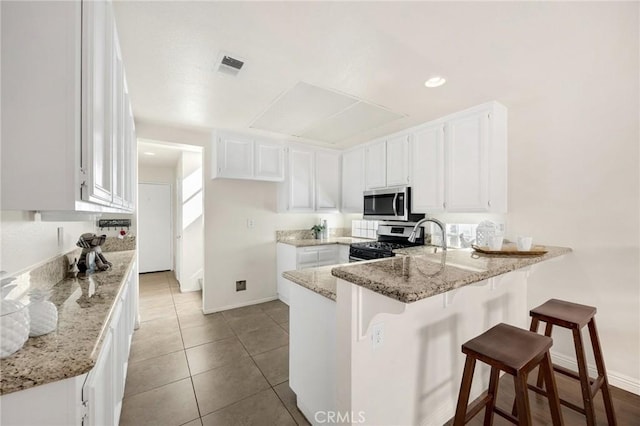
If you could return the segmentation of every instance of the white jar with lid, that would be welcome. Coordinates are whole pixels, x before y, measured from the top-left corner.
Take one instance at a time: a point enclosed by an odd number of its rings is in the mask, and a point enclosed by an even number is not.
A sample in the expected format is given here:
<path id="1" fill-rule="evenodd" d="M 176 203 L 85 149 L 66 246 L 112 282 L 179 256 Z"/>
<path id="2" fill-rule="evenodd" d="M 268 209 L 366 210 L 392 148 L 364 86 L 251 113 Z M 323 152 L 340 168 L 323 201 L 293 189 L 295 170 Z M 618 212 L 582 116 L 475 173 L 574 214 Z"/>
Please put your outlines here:
<path id="1" fill-rule="evenodd" d="M 30 320 L 30 330 L 29 334 L 31 337 L 44 335 L 51 332 L 57 328 L 58 314 L 56 306 L 50 301 L 48 299 L 50 292 L 43 290 L 32 290 L 30 293 L 30 304 L 28 305 Z"/>
<path id="2" fill-rule="evenodd" d="M 493 237 L 496 235 L 497 226 L 493 222 L 489 221 L 483 221 L 476 227 L 476 244 L 481 247 L 486 247 L 490 245 Z"/>
<path id="3" fill-rule="evenodd" d="M 9 290 L 9 287 L 15 287 L 15 285 L 3 287 L 3 297 L 0 308 L 0 358 L 5 358 L 11 355 L 17 351 L 22 347 L 29 337 L 29 329 L 30 325 L 29 316 L 29 312 L 25 305 L 18 301 L 5 299 L 4 297 L 7 293 L 4 290 Z"/>

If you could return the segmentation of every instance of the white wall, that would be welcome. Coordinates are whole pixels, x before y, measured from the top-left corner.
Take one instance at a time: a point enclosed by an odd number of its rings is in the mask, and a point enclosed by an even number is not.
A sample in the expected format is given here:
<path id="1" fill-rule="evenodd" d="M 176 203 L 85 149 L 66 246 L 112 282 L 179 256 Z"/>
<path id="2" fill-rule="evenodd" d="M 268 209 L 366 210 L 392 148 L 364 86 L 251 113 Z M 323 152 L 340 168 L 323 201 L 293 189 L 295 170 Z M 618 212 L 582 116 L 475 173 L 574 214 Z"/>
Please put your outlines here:
<path id="1" fill-rule="evenodd" d="M 76 248 L 75 244 L 81 234 L 88 232 L 95 232 L 95 225 L 94 221 L 76 222 L 34 222 L 34 212 L 20 211 L 2 211 L 0 224 L 2 235 L 1 241 L 0 270 L 13 274 L 41 263 L 56 256 L 70 251 Z M 63 244 L 58 246 L 58 227 L 63 227 Z"/>
<path id="2" fill-rule="evenodd" d="M 181 291 L 195 291 L 201 288 L 199 280 L 204 278 L 204 223 L 203 196 L 204 192 L 203 181 L 203 157 L 201 152 L 184 152 L 181 156 L 178 166 L 177 185 L 178 200 L 179 202 L 177 216 L 179 225 L 176 230 L 176 234 L 181 238 L 177 242 L 177 247 L 180 251 L 175 260 L 180 263 L 179 279 Z M 185 193 L 185 188 L 189 191 Z M 183 182 L 187 182 L 186 186 Z"/>
<path id="3" fill-rule="evenodd" d="M 531 308 L 553 297 L 598 307 L 597 322 L 608 372 L 633 382 L 640 393 L 640 257 L 639 112 L 639 22 L 638 4 L 622 7 L 608 9 L 607 14 L 589 13 L 579 14 L 558 42 L 567 44 L 566 56 L 546 58 L 541 54 L 544 65 L 539 71 L 541 79 L 532 82 L 538 89 L 538 98 L 531 99 L 498 99 L 509 108 L 509 207 L 507 226 L 512 235 L 529 234 L 539 243 L 573 247 L 574 253 L 541 274 L 532 274 L 529 287 L 529 300 Z M 569 356 L 574 353 L 568 335 L 559 333 L 554 342 L 554 351 Z"/>

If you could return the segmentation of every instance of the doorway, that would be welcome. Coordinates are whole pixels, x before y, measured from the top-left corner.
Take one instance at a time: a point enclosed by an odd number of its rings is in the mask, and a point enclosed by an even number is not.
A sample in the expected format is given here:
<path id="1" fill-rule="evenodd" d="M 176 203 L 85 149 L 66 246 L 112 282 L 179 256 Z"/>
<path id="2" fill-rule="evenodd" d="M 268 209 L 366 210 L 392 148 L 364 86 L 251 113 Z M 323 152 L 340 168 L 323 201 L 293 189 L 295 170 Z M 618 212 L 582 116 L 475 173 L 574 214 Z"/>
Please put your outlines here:
<path id="1" fill-rule="evenodd" d="M 138 236 L 139 258 L 139 273 L 173 270 L 172 239 L 172 208 L 171 185 L 159 183 L 139 183 L 138 188 Z"/>

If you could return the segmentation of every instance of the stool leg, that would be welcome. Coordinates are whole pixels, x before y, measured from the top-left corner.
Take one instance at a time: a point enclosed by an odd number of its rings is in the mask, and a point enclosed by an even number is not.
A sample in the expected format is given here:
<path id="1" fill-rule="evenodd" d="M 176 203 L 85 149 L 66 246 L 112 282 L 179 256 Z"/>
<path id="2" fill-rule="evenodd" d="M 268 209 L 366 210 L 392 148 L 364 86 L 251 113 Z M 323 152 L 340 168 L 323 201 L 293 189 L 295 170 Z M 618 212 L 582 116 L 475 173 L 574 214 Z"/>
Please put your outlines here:
<path id="1" fill-rule="evenodd" d="M 550 337 L 551 337 L 553 325 L 552 323 L 546 323 L 545 332 L 545 336 Z M 538 388 L 542 388 L 543 378 L 540 368 L 539 368 L 537 380 L 536 385 Z"/>
<path id="2" fill-rule="evenodd" d="M 456 413 L 454 419 L 453 426 L 462 426 L 465 424 L 466 412 L 471 388 L 476 360 L 468 355 L 466 357 L 460 391 L 457 404 Z"/>
<path id="3" fill-rule="evenodd" d="M 563 422 L 560 409 L 560 404 L 551 361 L 549 352 L 547 351 L 538 369 L 543 372 L 546 387 L 548 402 L 549 402 L 553 426 L 559 426 L 563 425 Z"/>
<path id="4" fill-rule="evenodd" d="M 517 373 L 514 377 L 514 381 L 517 407 L 518 421 L 518 425 L 523 426 L 531 426 L 532 423 L 528 397 L 527 377 L 527 373 Z"/>
<path id="5" fill-rule="evenodd" d="M 574 327 L 572 330 L 578 368 L 586 418 L 588 426 L 595 426 L 595 418 L 593 402 L 590 386 L 589 373 L 587 367 L 585 354 L 580 329 Z"/>
<path id="6" fill-rule="evenodd" d="M 499 381 L 499 369 L 492 367 L 491 370 L 490 381 L 489 385 L 488 394 L 490 397 L 489 401 L 485 409 L 484 426 L 489 426 L 493 424 L 493 420 L 494 410 L 496 404 L 498 383 Z"/>
<path id="7" fill-rule="evenodd" d="M 588 325 L 590 335 L 590 339 L 592 344 L 598 375 L 603 378 L 601 389 L 605 407 L 608 422 L 609 426 L 617 424 L 611 397 L 609 388 L 608 381 L 597 330 L 595 322 L 595 318 L 592 318 Z"/>

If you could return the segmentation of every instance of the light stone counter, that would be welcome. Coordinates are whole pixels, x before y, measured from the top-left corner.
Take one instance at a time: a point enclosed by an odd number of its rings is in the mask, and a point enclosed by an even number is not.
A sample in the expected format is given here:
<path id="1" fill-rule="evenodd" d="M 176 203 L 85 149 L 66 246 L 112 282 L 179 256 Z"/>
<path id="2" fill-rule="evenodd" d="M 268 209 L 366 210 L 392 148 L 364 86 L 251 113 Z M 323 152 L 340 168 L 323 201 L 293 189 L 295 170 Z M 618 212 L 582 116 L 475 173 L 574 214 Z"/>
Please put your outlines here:
<path id="1" fill-rule="evenodd" d="M 345 245 L 349 245 L 353 243 L 362 242 L 372 241 L 374 240 L 360 238 L 348 237 L 330 237 L 326 239 L 283 239 L 278 241 L 278 242 L 290 245 L 297 247 L 304 247 L 322 245 L 338 244 Z"/>
<path id="2" fill-rule="evenodd" d="M 51 287 L 52 293 L 50 300 L 58 307 L 58 326 L 56 330 L 43 336 L 29 338 L 23 348 L 7 358 L 0 360 L 1 379 L 0 396 L 17 391 L 87 373 L 94 365 L 101 348 L 105 325 L 109 323 L 112 309 L 133 263 L 135 251 L 107 252 L 105 257 L 114 264 L 110 270 L 89 275 L 79 274 L 77 278 L 64 279 Z M 42 283 L 38 283 L 37 287 L 42 287 Z"/>
<path id="3" fill-rule="evenodd" d="M 399 250 L 398 256 L 364 264 L 356 263 L 331 269 L 332 275 L 402 302 L 410 303 L 500 275 L 569 253 L 571 248 L 546 246 L 547 254 L 537 256 L 488 255 L 477 253 L 470 249 L 450 250 L 446 252 L 445 264 L 441 265 L 442 252 L 434 253 L 433 247 L 422 247 Z"/>
<path id="4" fill-rule="evenodd" d="M 353 283 L 405 303 L 413 302 L 519 269 L 571 252 L 571 248 L 546 246 L 548 253 L 540 256 L 524 256 L 488 255 L 477 253 L 470 249 L 447 250 L 444 267 L 442 263 L 442 251 L 431 246 L 421 246 L 394 251 L 398 255 L 392 258 L 339 265 L 335 265 L 284 272 L 283 277 L 332 300 L 336 301 L 336 277 Z"/>
<path id="5" fill-rule="evenodd" d="M 283 272 L 283 277 L 315 292 L 325 297 L 335 301 L 336 299 L 336 278 L 331 275 L 331 270 L 337 265 L 330 265 L 326 266 Z"/>

